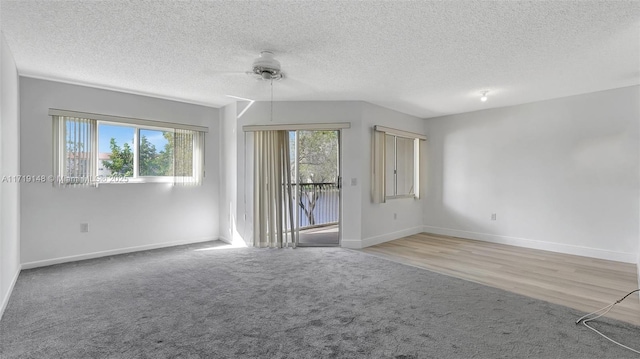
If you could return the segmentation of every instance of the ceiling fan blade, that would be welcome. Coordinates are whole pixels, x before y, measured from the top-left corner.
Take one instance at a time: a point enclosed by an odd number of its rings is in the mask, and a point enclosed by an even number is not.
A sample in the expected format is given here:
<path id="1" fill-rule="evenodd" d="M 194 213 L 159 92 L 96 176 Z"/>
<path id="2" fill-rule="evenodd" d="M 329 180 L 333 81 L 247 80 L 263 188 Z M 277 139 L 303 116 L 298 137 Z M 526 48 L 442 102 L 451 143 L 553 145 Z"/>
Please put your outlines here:
<path id="1" fill-rule="evenodd" d="M 243 71 L 220 71 L 208 69 L 202 70 L 202 74 L 209 76 L 226 76 L 241 75 L 245 75 L 249 72 Z"/>
<path id="2" fill-rule="evenodd" d="M 282 80 L 275 83 L 274 81 L 274 85 L 276 84 L 288 90 L 303 91 L 315 91 L 315 89 L 312 85 L 302 81 L 294 77 L 285 76 Z"/>

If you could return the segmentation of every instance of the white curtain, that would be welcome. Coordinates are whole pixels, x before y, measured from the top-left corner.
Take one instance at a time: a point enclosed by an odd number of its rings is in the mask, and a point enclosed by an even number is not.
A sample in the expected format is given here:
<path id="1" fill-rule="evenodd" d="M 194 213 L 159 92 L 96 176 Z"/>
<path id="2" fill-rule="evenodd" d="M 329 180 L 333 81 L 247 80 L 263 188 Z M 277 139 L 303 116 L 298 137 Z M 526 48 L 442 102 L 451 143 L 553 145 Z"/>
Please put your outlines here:
<path id="1" fill-rule="evenodd" d="M 383 203 L 386 201 L 385 188 L 385 181 L 386 173 L 385 175 L 386 146 L 386 132 L 373 130 L 373 141 L 371 161 L 372 161 L 372 203 Z"/>
<path id="2" fill-rule="evenodd" d="M 174 185 L 181 186 L 198 186 L 202 184 L 204 173 L 204 149 L 205 143 L 204 139 L 205 133 L 200 131 L 196 131 L 183 129 L 175 129 L 174 138 Z"/>
<path id="3" fill-rule="evenodd" d="M 280 248 L 288 246 L 296 247 L 295 234 L 293 230 L 293 205 L 288 131 L 279 130 L 271 131 L 258 131 L 254 133 L 254 247 L 261 247 Z"/>
<path id="4" fill-rule="evenodd" d="M 90 187 L 97 186 L 97 169 L 96 167 L 98 155 L 97 140 L 97 121 L 91 119 L 61 116 L 53 116 L 53 185 L 57 187 L 67 186 L 76 187 Z"/>

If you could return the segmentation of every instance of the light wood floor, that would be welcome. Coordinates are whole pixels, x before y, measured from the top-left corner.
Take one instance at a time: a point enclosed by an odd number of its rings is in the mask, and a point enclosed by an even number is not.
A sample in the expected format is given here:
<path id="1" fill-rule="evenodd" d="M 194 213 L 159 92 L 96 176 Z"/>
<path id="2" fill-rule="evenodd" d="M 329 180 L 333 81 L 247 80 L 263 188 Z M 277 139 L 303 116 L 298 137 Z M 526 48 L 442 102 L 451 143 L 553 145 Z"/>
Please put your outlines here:
<path id="1" fill-rule="evenodd" d="M 566 306 L 588 313 L 595 311 L 621 298 L 630 291 L 638 288 L 637 269 L 636 265 L 511 246 L 423 233 L 362 249 L 363 251 L 398 262 L 423 268 L 531 297 Z M 606 316 L 640 325 L 640 299 L 636 293 L 614 307 Z"/>

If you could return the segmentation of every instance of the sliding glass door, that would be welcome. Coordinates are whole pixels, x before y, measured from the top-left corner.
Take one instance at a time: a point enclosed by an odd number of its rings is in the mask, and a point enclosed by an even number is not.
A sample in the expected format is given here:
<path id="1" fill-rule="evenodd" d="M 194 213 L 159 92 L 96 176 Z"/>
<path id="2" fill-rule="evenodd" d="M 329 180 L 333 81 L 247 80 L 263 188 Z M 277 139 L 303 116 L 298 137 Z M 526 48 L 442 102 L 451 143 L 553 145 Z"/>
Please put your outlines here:
<path id="1" fill-rule="evenodd" d="M 296 236 L 299 246 L 338 246 L 340 242 L 340 132 L 336 130 L 323 131 L 305 130 L 289 131 L 292 175 L 292 184 L 295 191 L 295 207 L 294 216 Z"/>

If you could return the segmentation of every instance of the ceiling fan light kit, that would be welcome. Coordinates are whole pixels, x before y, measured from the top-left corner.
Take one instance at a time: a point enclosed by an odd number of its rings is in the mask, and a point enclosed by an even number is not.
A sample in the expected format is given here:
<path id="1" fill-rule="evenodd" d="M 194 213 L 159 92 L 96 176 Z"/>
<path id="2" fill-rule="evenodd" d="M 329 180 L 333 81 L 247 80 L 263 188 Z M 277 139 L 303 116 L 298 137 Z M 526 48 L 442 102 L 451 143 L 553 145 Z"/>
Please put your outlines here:
<path id="1" fill-rule="evenodd" d="M 257 59 L 254 60 L 251 72 L 248 73 L 258 75 L 258 78 L 264 80 L 279 80 L 283 78 L 281 70 L 280 62 L 274 58 L 274 54 L 269 51 L 262 51 Z"/>

